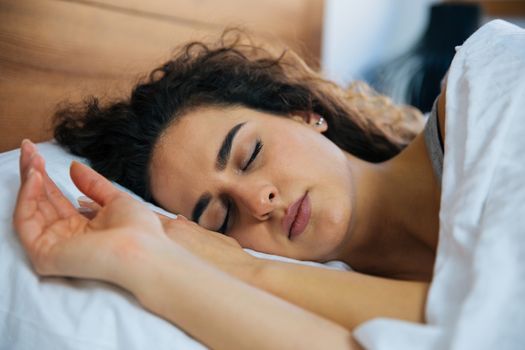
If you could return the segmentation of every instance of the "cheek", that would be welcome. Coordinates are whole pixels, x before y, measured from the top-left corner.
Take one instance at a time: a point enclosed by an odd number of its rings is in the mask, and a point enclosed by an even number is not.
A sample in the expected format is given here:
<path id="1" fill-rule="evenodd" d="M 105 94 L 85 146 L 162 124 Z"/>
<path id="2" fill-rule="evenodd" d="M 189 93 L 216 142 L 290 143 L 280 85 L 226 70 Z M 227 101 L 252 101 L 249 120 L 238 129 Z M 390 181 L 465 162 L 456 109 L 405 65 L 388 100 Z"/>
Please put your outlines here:
<path id="1" fill-rule="evenodd" d="M 275 143 L 275 147 L 272 147 L 272 151 L 267 153 L 268 164 L 270 164 L 279 172 L 297 171 L 302 172 L 308 169 L 315 167 L 316 158 L 315 154 L 312 154 L 312 149 L 315 149 L 316 145 L 314 144 L 308 144 L 301 140 L 294 137 L 286 140 L 281 140 Z"/>
<path id="2" fill-rule="evenodd" d="M 275 159 L 279 159 L 281 163 L 285 165 L 289 163 L 297 166 L 301 166 L 303 171 L 307 169 L 324 168 L 328 166 L 333 167 L 345 159 L 343 152 L 332 142 L 320 134 L 306 130 L 301 129 L 295 131 L 283 133 L 275 135 L 274 141 L 277 145 L 275 155 Z"/>

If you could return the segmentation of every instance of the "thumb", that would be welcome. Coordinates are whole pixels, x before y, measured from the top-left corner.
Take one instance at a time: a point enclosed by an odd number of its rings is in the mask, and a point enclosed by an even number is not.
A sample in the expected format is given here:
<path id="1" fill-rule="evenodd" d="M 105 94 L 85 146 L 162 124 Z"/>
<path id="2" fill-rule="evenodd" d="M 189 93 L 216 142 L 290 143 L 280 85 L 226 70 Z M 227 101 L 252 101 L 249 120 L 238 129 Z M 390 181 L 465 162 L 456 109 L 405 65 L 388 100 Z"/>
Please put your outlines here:
<path id="1" fill-rule="evenodd" d="M 124 193 L 115 188 L 112 183 L 94 170 L 87 166 L 77 161 L 73 161 L 70 168 L 70 176 L 74 183 L 80 191 L 100 205 L 103 206 L 107 204 L 117 196 L 124 195 Z"/>

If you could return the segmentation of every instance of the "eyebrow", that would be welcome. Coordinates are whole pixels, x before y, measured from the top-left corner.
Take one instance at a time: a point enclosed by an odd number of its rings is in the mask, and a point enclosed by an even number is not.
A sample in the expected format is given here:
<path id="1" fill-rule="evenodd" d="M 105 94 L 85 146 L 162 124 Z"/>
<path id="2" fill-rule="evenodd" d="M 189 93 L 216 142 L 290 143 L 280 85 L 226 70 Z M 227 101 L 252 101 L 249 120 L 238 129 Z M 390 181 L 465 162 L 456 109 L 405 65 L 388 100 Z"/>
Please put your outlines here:
<path id="1" fill-rule="evenodd" d="M 216 160 L 216 169 L 220 171 L 225 169 L 230 157 L 232 145 L 233 145 L 233 141 L 236 135 L 241 128 L 241 127 L 245 125 L 245 122 L 236 125 L 232 128 L 230 130 L 225 137 L 218 152 Z"/>
<path id="2" fill-rule="evenodd" d="M 225 137 L 221 145 L 216 157 L 215 168 L 219 171 L 223 171 L 226 167 L 230 158 L 233 141 L 238 132 L 245 123 L 245 122 L 238 124 L 231 128 Z M 210 202 L 212 197 L 210 193 L 206 192 L 199 198 L 192 212 L 192 221 L 198 223 L 202 214 L 206 209 Z"/>

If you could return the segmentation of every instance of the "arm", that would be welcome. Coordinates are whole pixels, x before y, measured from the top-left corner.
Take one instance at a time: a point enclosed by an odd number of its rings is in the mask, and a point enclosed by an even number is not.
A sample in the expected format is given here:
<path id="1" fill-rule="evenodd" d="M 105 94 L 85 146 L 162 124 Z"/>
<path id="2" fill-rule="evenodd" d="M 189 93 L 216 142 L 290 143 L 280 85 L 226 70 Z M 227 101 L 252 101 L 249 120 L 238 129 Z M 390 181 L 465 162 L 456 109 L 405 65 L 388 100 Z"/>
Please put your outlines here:
<path id="1" fill-rule="evenodd" d="M 73 180 L 80 190 L 100 204 L 101 208 L 92 220 L 81 216 L 47 177 L 41 157 L 33 151 L 32 157 L 28 144 L 22 148 L 21 167 L 21 186 L 14 215 L 14 223 L 22 243 L 36 271 L 43 276 L 65 276 L 96 279 L 116 284 L 132 292 L 145 307 L 179 326 L 210 347 L 231 349 L 242 348 L 322 348 L 345 349 L 354 348 L 351 335 L 345 328 L 246 284 L 208 264 L 168 238 L 157 216 L 127 195 L 119 192 L 106 180 L 82 164 L 74 164 L 71 171 Z"/>
<path id="2" fill-rule="evenodd" d="M 254 286 L 335 322 L 350 330 L 365 321 L 375 317 L 390 317 L 422 323 L 424 305 L 428 283 L 395 280 L 370 276 L 354 272 L 340 271 L 256 258 L 244 252 L 238 243 L 232 238 L 209 231 L 180 216 L 176 221 L 160 216 L 164 223 L 164 230 L 170 238 L 180 246 L 226 273 Z M 98 210 L 96 205 L 90 204 L 91 209 Z"/>
<path id="3" fill-rule="evenodd" d="M 403 281 L 383 278 L 366 275 L 355 272 L 340 271 L 275 261 L 263 261 L 251 280 L 252 284 L 284 299 L 333 321 L 351 330 L 361 323 L 376 317 L 389 317 L 416 322 L 424 322 L 424 307 L 429 284 L 424 282 Z"/>
<path id="4" fill-rule="evenodd" d="M 355 272 L 341 271 L 256 258 L 243 251 L 237 242 L 232 238 L 209 231 L 181 217 L 180 219 L 165 221 L 164 228 L 170 238 L 187 251 L 234 277 L 312 312 L 322 316 L 352 331 L 360 323 L 375 317 L 390 317 L 417 322 L 422 322 L 428 283 L 396 280 L 365 275 Z"/>
<path id="5" fill-rule="evenodd" d="M 178 325 L 193 336 L 214 349 L 247 349 L 256 347 L 262 349 L 359 349 L 349 331 L 334 323 L 243 282 L 219 270 L 184 250 L 180 246 L 174 245 L 171 252 L 164 255 L 153 252 L 144 254 L 143 258 L 119 263 L 123 266 L 132 263 L 128 270 L 133 272 L 129 279 L 125 276 L 118 277 L 124 287 L 132 292 L 146 308 Z"/>
<path id="6" fill-rule="evenodd" d="M 236 278 L 335 322 L 350 330 L 365 321 L 377 317 L 390 317 L 423 323 L 424 306 L 429 283 L 396 280 L 365 275 L 355 272 L 341 271 L 257 258 L 247 254 L 233 238 L 209 231 L 179 216 L 177 220 L 164 219 L 164 230 L 171 239 L 191 253 Z"/>

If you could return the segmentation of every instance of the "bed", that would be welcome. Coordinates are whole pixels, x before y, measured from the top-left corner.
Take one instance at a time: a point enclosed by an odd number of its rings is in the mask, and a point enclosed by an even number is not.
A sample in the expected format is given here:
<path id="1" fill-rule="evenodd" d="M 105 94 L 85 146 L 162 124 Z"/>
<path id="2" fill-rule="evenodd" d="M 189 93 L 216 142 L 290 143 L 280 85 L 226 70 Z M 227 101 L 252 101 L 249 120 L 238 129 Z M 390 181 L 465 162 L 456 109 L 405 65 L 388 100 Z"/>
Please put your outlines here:
<path id="1" fill-rule="evenodd" d="M 18 183 L 18 144 L 25 136 L 41 142 L 39 148 L 48 161 L 48 172 L 73 203 L 80 193 L 73 187 L 66 169 L 73 158 L 50 140 L 49 118 L 56 103 L 65 98 L 75 100 L 87 94 L 103 92 L 111 97 L 125 92 L 133 81 L 168 54 L 171 43 L 216 34 L 218 24 L 234 20 L 205 0 L 200 2 L 201 10 L 195 10 L 196 1 L 152 1 L 147 7 L 140 1 L 12 1 L 0 0 L 0 152 L 0 157 L 0 349 L 201 349 L 206 348 L 172 324 L 143 310 L 129 294 L 115 287 L 97 282 L 57 278 L 42 278 L 34 275 L 12 228 L 11 219 Z M 525 161 L 523 157 L 525 125 L 523 121 L 525 86 L 516 76 L 525 76 L 525 35 L 523 30 L 497 20 L 484 27 L 456 57 L 449 75 L 447 95 L 447 119 L 447 141 L 445 158 L 440 220 L 440 241 L 434 276 L 426 308 L 427 324 L 421 325 L 389 319 L 374 319 L 358 327 L 354 334 L 361 344 L 370 349 L 521 349 L 525 343 L 525 205 Z M 279 37 L 283 42 L 301 40 L 300 49 L 308 48 L 314 59 L 319 36 L 311 33 L 319 21 L 321 1 L 268 1 L 248 11 L 262 13 L 266 4 L 280 7 L 282 26 L 267 30 L 257 14 L 247 15 L 259 35 Z M 474 64 L 467 57 L 476 50 L 487 53 Z M 304 14 L 294 25 L 287 11 Z M 310 16 L 308 29 L 299 30 L 303 21 Z M 230 0 L 225 8 L 239 6 L 239 2 Z M 349 268 L 335 262 L 326 268 Z M 195 13 L 208 13 L 197 18 L 190 16 Z"/>

